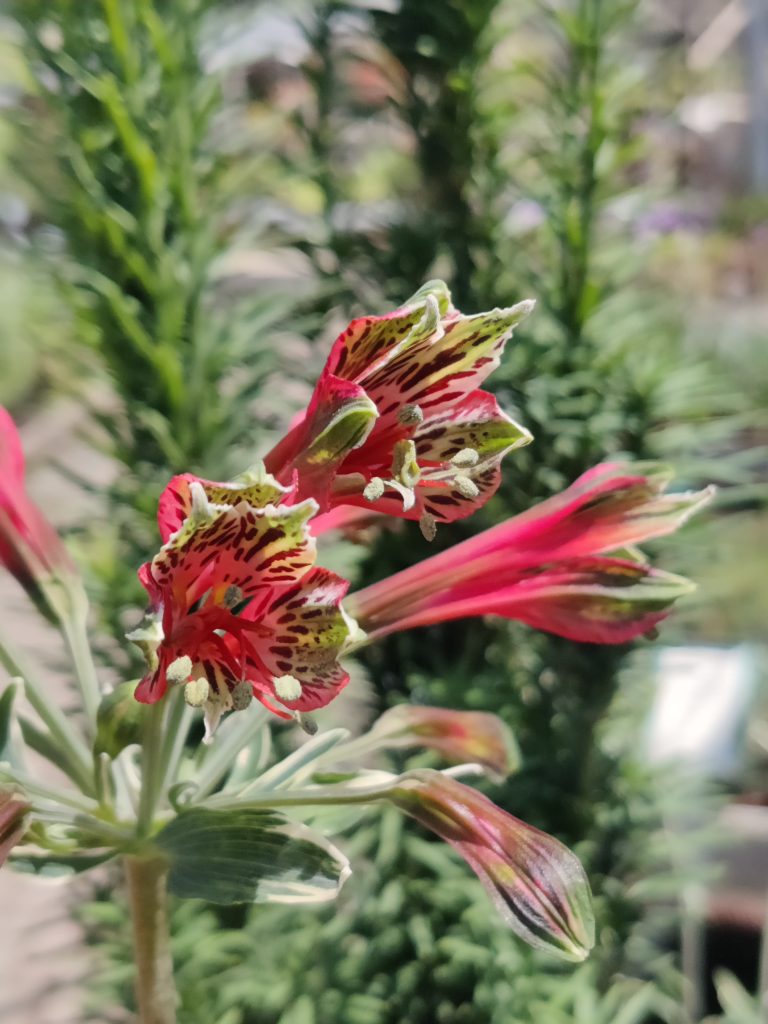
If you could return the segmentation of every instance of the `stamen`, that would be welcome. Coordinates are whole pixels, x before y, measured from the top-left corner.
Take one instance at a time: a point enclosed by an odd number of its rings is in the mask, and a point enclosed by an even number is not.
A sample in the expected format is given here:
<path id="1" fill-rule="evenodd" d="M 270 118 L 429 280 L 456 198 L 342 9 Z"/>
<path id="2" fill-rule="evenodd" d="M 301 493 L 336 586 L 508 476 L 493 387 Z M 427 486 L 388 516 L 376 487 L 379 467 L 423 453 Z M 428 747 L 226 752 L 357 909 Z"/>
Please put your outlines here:
<path id="1" fill-rule="evenodd" d="M 415 442 L 410 439 L 403 439 L 396 442 L 393 449 L 392 475 L 395 479 L 408 488 L 414 488 L 420 479 L 421 472 L 418 462 Z"/>
<path id="2" fill-rule="evenodd" d="M 253 689 L 252 684 L 245 680 L 242 680 L 233 687 L 231 694 L 232 706 L 234 711 L 242 711 L 248 708 L 253 699 Z"/>
<path id="3" fill-rule="evenodd" d="M 190 656 L 184 655 L 170 663 L 166 671 L 166 677 L 169 682 L 175 684 L 186 683 L 192 672 L 193 665 Z"/>
<path id="4" fill-rule="evenodd" d="M 454 483 L 457 489 L 462 496 L 468 499 L 476 498 L 479 494 L 479 489 L 472 479 L 466 476 L 456 476 Z"/>
<path id="5" fill-rule="evenodd" d="M 417 426 L 424 422 L 424 414 L 418 405 L 409 404 L 411 405 L 404 405 L 399 411 L 397 417 L 399 424 L 403 426 Z"/>
<path id="6" fill-rule="evenodd" d="M 469 447 L 463 449 L 451 458 L 451 463 L 460 468 L 466 468 L 474 466 L 479 462 L 479 453 L 474 449 Z"/>
<path id="7" fill-rule="evenodd" d="M 429 543 L 435 539 L 437 531 L 437 522 L 434 516 L 429 513 L 424 513 L 419 520 L 419 526 L 422 534 Z"/>
<path id="8" fill-rule="evenodd" d="M 210 695 L 210 685 L 205 677 L 199 677 L 188 682 L 184 688 L 184 698 L 185 702 L 189 707 L 196 708 L 202 707 L 208 702 Z"/>
<path id="9" fill-rule="evenodd" d="M 244 594 L 240 587 L 234 584 L 229 586 L 225 592 L 223 600 L 223 604 L 225 608 L 230 609 L 234 608 L 244 600 Z"/>
<path id="10" fill-rule="evenodd" d="M 379 477 L 373 477 L 364 488 L 363 493 L 364 498 L 370 502 L 374 502 L 380 499 L 383 495 L 385 491 L 385 485 L 383 480 Z"/>
<path id="11" fill-rule="evenodd" d="M 297 722 L 306 734 L 313 736 L 318 732 L 318 725 L 314 718 L 307 714 L 300 712 L 296 712 L 295 717 Z"/>
<path id="12" fill-rule="evenodd" d="M 401 496 L 403 503 L 403 511 L 407 512 L 411 510 L 415 504 L 416 500 L 416 496 L 413 487 L 404 486 L 399 480 L 388 480 L 387 485 L 397 492 Z"/>
<path id="13" fill-rule="evenodd" d="M 282 675 L 284 676 L 274 678 L 273 682 L 276 694 L 283 701 L 292 702 L 298 700 L 302 694 L 302 686 L 298 679 L 291 675 Z"/>

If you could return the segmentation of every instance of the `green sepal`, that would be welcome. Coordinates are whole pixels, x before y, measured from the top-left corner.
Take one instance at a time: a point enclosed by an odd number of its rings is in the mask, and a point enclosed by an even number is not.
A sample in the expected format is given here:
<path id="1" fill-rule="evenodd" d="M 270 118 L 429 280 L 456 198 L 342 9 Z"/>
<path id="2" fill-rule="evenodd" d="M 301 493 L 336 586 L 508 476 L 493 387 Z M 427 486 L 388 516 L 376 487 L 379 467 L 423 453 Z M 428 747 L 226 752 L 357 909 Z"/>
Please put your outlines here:
<path id="1" fill-rule="evenodd" d="M 434 298 L 441 316 L 445 316 L 452 307 L 451 294 L 446 284 L 441 280 L 435 279 L 427 282 L 418 289 L 403 305 L 402 309 L 410 309 L 425 304 L 428 297 Z"/>
<path id="2" fill-rule="evenodd" d="M 303 454 L 302 461 L 313 468 L 337 464 L 346 454 L 363 444 L 372 430 L 378 415 L 375 404 L 366 396 L 362 395 L 345 401 L 341 408 L 335 413 L 330 421 L 318 435 L 314 437 Z"/>

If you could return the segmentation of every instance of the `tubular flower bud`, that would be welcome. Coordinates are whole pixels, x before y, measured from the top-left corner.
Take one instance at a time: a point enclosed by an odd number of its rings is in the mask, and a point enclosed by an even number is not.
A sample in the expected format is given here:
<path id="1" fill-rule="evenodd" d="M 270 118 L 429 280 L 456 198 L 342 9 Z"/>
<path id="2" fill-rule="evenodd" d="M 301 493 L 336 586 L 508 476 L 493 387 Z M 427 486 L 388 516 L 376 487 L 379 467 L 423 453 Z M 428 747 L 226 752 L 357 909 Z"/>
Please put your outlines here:
<path id="1" fill-rule="evenodd" d="M 396 806 L 449 843 L 468 863 L 480 880 L 498 911 L 513 931 L 532 946 L 571 961 L 585 960 L 594 943 L 594 920 L 589 883 L 578 859 L 559 841 L 505 812 L 477 791 L 439 772 L 415 771 L 397 781 L 388 797 Z"/>
<path id="2" fill-rule="evenodd" d="M 501 524 L 351 596 L 347 606 L 371 639 L 406 629 L 466 617 L 496 614 L 578 641 L 621 644 L 651 632 L 666 616 L 673 602 L 693 588 L 687 580 L 651 567 L 642 555 L 632 549 L 635 544 L 672 532 L 712 498 L 712 488 L 698 493 L 663 494 L 668 477 L 655 466 L 605 463 L 589 471 L 562 493 Z"/>
<path id="3" fill-rule="evenodd" d="M 4 864 L 13 848 L 20 842 L 24 834 L 26 813 L 30 810 L 29 805 L 12 789 L 0 789 L 0 866 Z"/>

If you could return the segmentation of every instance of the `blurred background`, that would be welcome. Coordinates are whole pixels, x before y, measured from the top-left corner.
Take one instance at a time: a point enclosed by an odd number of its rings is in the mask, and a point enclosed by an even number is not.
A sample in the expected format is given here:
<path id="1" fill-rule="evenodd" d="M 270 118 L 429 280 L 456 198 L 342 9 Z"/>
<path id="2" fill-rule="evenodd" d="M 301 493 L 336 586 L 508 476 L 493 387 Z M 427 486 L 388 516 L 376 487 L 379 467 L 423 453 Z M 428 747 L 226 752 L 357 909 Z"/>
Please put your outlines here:
<path id="1" fill-rule="evenodd" d="M 443 277 L 465 313 L 536 297 L 538 311 L 518 334 L 491 385 L 535 435 L 535 444 L 507 458 L 504 487 L 480 515 L 439 532 L 437 545 L 454 542 L 553 493 L 605 456 L 661 459 L 675 467 L 679 487 L 721 485 L 715 508 L 653 551 L 664 568 L 692 576 L 700 585 L 652 642 L 607 650 L 539 635 L 510 623 L 474 622 L 393 638 L 367 655 L 347 696 L 325 711 L 321 723 L 361 727 L 386 706 L 405 701 L 496 711 L 511 725 L 523 750 L 523 770 L 489 793 L 509 811 L 559 836 L 580 854 L 594 883 L 599 943 L 587 964 L 565 968 L 523 947 L 496 920 L 485 895 L 452 854 L 395 815 L 374 815 L 341 842 L 357 867 L 338 904 L 326 909 L 178 907 L 173 933 L 184 1024 L 735 1024 L 766 1021 L 759 994 L 768 984 L 768 715 L 766 680 L 768 487 L 768 0 L 280 0 L 100 0 L 10 0 L 0 18 L 0 399 L 20 422 L 29 462 L 30 490 L 69 539 L 87 576 L 104 679 L 136 674 L 120 638 L 142 604 L 134 569 L 157 546 L 153 512 L 162 483 L 181 469 L 222 479 L 252 463 L 306 400 L 333 336 L 354 314 L 392 309 L 430 277 Z M 9 1024 L 131 1021 L 132 994 L 125 905 L 112 877 L 64 885 L 3 873 L 0 1017 Z M 426 543 L 408 526 L 337 545 L 323 559 L 363 583 L 424 555 Z M 11 581 L 1 582 L 2 620 L 47 672 L 53 700 L 68 700 L 57 648 Z M 297 740 L 278 728 L 277 746 Z"/>

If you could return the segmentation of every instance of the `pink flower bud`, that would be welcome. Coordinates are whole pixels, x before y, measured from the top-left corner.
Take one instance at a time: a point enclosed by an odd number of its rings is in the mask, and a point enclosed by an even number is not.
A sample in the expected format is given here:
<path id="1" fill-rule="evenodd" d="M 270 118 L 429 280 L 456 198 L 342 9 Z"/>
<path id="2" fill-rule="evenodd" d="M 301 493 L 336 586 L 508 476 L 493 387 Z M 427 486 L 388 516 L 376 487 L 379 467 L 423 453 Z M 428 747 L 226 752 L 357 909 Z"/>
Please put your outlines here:
<path id="1" fill-rule="evenodd" d="M 76 577 L 76 569 L 61 539 L 37 506 L 29 499 L 25 489 L 25 464 L 20 440 L 14 421 L 6 410 L 0 405 L 0 563 L 12 573 L 27 590 L 36 592 L 40 584 L 53 577 Z"/>
<path id="2" fill-rule="evenodd" d="M 435 750 L 453 764 L 472 762 L 482 765 L 491 776 L 503 779 L 516 768 L 519 762 L 517 746 L 509 729 L 498 716 L 485 712 L 448 710 L 444 708 L 403 704 L 384 713 L 377 722 L 369 736 L 377 745 L 389 748 L 420 746 Z"/>
<path id="3" fill-rule="evenodd" d="M 400 780 L 388 798 L 405 812 L 453 846 L 478 876 L 499 912 L 515 933 L 535 948 L 545 950 L 573 962 L 585 959 L 594 943 L 594 921 L 589 883 L 579 860 L 559 841 L 505 812 L 477 791 L 437 771 L 415 771 Z"/>
<path id="4" fill-rule="evenodd" d="M 348 608 L 372 639 L 406 629 L 468 617 L 494 614 L 581 642 L 623 643 L 650 632 L 666 616 L 673 601 L 693 589 L 689 581 L 652 567 L 633 545 L 674 531 L 713 497 L 711 488 L 697 493 L 663 494 L 668 475 L 655 466 L 607 463 L 591 469 L 561 493 L 488 530 L 350 596 Z"/>
<path id="5" fill-rule="evenodd" d="M 25 817 L 30 807 L 12 790 L 2 789 L 0 793 L 0 866 L 5 863 L 12 849 L 20 841 L 25 830 Z"/>

